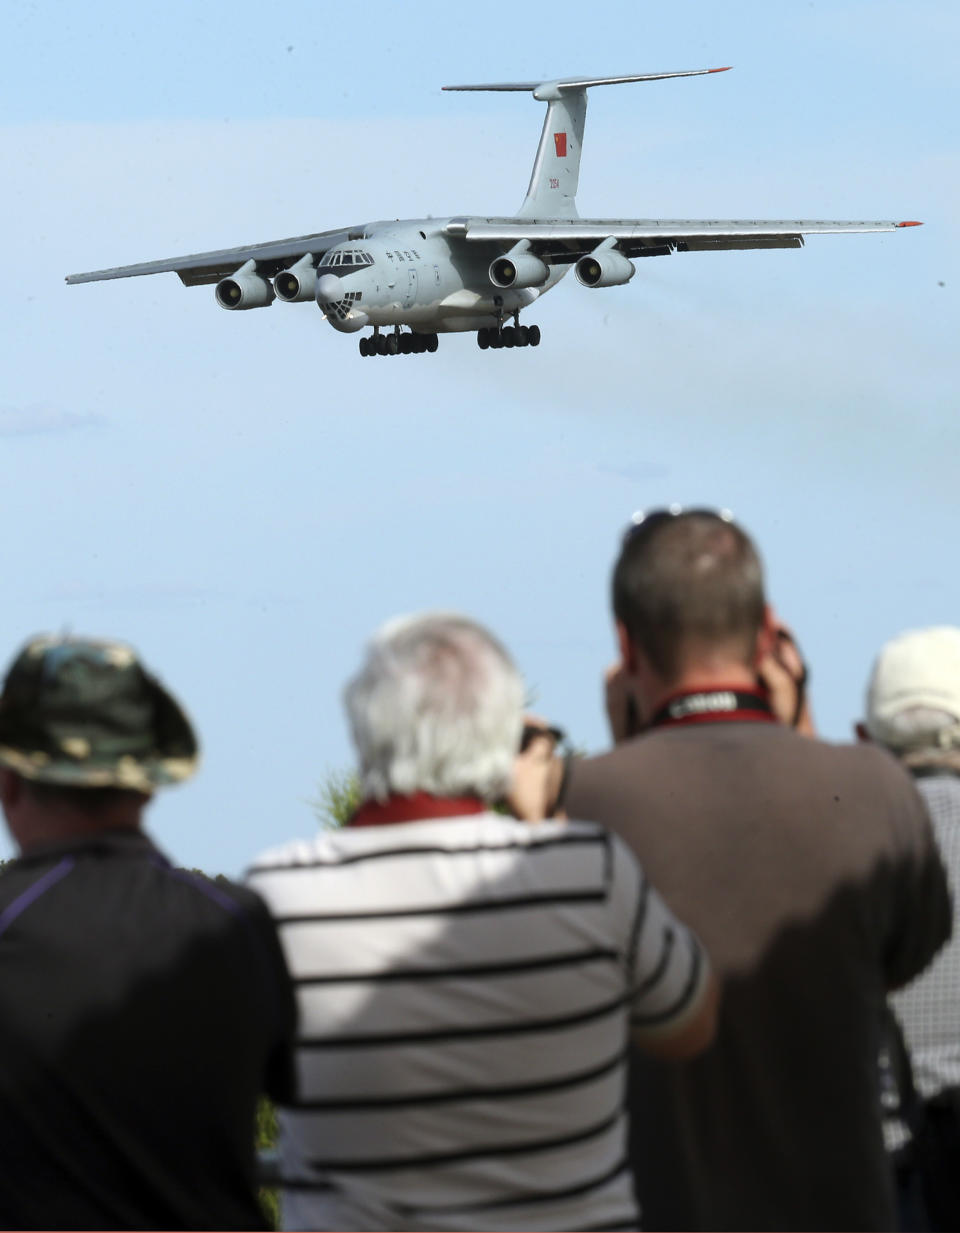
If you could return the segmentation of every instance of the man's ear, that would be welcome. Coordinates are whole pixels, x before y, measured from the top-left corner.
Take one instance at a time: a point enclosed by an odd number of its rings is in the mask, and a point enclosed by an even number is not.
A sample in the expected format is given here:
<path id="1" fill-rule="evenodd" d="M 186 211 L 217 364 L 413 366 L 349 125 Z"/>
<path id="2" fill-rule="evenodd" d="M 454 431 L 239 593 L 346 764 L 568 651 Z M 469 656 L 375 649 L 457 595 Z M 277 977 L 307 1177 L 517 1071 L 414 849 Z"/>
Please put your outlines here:
<path id="1" fill-rule="evenodd" d="M 622 663 L 627 672 L 632 675 L 636 673 L 637 667 L 637 655 L 625 625 L 621 621 L 616 620 L 616 629 L 619 649 Z"/>

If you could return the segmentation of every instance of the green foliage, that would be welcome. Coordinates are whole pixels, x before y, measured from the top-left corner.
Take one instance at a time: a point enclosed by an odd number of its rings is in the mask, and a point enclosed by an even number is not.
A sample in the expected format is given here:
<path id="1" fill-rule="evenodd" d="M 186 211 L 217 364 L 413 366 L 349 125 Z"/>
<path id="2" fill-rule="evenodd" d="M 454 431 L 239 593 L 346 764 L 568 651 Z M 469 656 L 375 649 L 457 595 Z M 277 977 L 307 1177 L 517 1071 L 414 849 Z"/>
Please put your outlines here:
<path id="1" fill-rule="evenodd" d="M 273 1104 L 267 1097 L 262 1097 L 259 1102 L 256 1116 L 255 1133 L 256 1149 L 260 1151 L 271 1149 L 276 1146 L 278 1130 L 276 1114 Z"/>
<path id="2" fill-rule="evenodd" d="M 255 1143 L 257 1152 L 268 1154 L 276 1150 L 278 1128 L 274 1105 L 265 1097 L 261 1097 L 257 1110 L 255 1128 Z M 261 1206 L 272 1228 L 277 1229 L 280 1223 L 279 1194 L 275 1187 L 261 1186 L 258 1193 Z"/>
<path id="3" fill-rule="evenodd" d="M 360 781 L 354 770 L 332 769 L 327 772 L 324 780 L 320 783 L 317 796 L 311 803 L 322 828 L 332 828 L 344 826 L 360 803 L 361 797 Z"/>

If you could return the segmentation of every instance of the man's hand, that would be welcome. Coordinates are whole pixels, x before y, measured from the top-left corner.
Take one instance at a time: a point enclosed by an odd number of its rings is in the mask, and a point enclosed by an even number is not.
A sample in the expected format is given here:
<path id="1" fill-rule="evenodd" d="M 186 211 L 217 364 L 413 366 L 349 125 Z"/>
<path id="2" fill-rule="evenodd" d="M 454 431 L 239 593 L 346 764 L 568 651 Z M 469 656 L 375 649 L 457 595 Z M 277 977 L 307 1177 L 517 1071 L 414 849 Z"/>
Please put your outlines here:
<path id="1" fill-rule="evenodd" d="M 777 621 L 773 631 L 773 644 L 770 651 L 759 663 L 757 673 L 762 684 L 767 688 L 774 713 L 781 722 L 806 736 L 815 737 L 816 733 L 806 689 L 807 668 L 793 635 L 788 627 Z"/>
<path id="2" fill-rule="evenodd" d="M 515 759 L 513 778 L 505 801 L 517 818 L 530 822 L 540 821 L 549 816 L 564 817 L 561 812 L 550 812 L 557 799 L 563 775 L 563 760 L 557 756 L 558 731 L 538 717 L 526 716 L 525 727 L 536 731 L 525 743 Z"/>

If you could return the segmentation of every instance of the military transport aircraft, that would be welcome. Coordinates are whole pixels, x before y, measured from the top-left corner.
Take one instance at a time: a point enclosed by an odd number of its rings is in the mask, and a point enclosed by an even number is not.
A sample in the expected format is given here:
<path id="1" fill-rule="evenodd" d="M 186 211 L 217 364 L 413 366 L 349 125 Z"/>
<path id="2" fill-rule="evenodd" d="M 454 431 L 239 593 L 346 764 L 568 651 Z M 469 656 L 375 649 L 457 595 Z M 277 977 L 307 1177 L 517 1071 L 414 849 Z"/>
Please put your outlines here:
<path id="1" fill-rule="evenodd" d="M 886 231 L 920 224 L 914 222 L 726 221 L 579 219 L 575 205 L 589 87 L 718 73 L 725 68 L 688 71 L 443 87 L 447 90 L 530 92 L 548 107 L 526 197 L 515 217 L 460 216 L 377 222 L 270 242 L 72 275 L 65 281 L 76 283 L 176 271 L 184 285 L 213 284 L 219 306 L 232 311 L 270 306 L 276 298 L 288 303 L 315 301 L 334 330 L 350 334 L 372 326 L 372 333 L 359 339 L 361 356 L 436 352 L 440 333 L 475 331 L 481 349 L 539 345 L 540 327 L 520 324 L 519 315 L 559 281 L 572 265 L 582 286 L 598 289 L 627 283 L 635 273 L 635 259 L 675 253 L 727 249 L 800 248 L 807 233 Z"/>

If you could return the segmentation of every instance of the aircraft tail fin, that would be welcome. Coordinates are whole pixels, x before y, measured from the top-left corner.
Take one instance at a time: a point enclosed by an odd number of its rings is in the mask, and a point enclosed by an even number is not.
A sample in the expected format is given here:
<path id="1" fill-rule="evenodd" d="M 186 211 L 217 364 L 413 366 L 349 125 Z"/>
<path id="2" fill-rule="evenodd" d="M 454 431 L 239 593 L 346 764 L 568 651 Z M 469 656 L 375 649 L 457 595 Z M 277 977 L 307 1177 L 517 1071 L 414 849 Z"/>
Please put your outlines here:
<path id="1" fill-rule="evenodd" d="M 547 102 L 547 111 L 526 196 L 518 212 L 520 218 L 577 218 L 576 198 L 585 121 L 588 87 L 698 75 L 727 71 L 727 67 L 714 69 L 599 77 L 566 78 L 548 82 L 519 82 L 445 86 L 447 91 L 507 91 L 530 92 L 539 100 Z"/>

